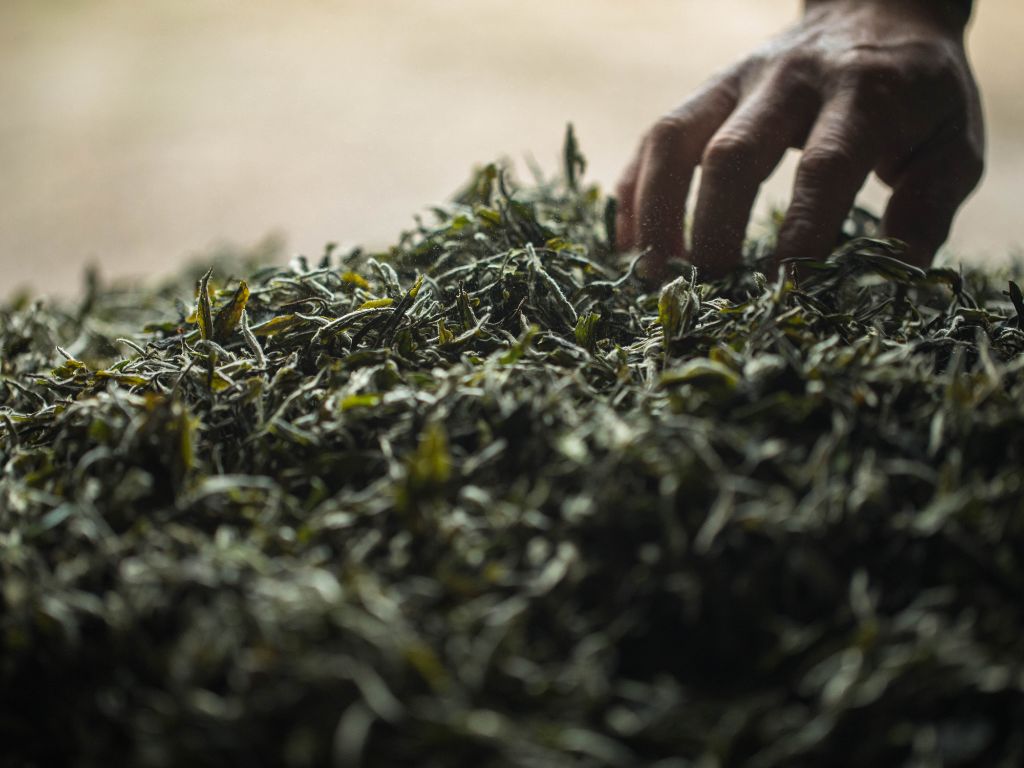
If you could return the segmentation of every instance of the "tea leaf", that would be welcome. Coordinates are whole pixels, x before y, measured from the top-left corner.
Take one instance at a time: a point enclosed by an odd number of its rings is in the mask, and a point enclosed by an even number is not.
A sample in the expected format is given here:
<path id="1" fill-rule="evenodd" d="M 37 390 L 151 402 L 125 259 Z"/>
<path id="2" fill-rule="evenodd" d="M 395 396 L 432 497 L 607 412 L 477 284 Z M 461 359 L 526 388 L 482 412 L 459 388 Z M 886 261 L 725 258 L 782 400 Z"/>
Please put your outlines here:
<path id="1" fill-rule="evenodd" d="M 582 179 L 583 161 L 570 128 L 558 178 L 524 186 L 497 164 L 479 168 L 451 203 L 436 207 L 383 253 L 325 248 L 323 258 L 283 260 L 267 251 L 205 260 L 245 280 L 216 292 L 192 270 L 158 288 L 90 282 L 80 304 L 18 298 L 0 306 L 0 729 L 5 765 L 329 765 L 618 766 L 1020 765 L 1024 710 L 1024 331 L 1019 269 L 921 269 L 906 263 L 900 242 L 878 238 L 879 219 L 856 209 L 830 259 L 803 265 L 797 279 L 773 264 L 773 237 L 751 242 L 741 269 L 705 283 L 693 268 L 653 293 L 635 276 L 640 255 L 614 252 L 614 203 Z"/>
<path id="2" fill-rule="evenodd" d="M 575 337 L 578 344 L 589 351 L 593 352 L 596 346 L 596 329 L 601 317 L 598 313 L 588 313 L 590 314 L 580 316 L 575 328 Z"/>
<path id="3" fill-rule="evenodd" d="M 215 337 L 212 315 L 211 302 L 209 290 L 209 282 L 213 271 L 211 267 L 200 279 L 197 288 L 197 303 L 196 318 L 201 337 L 204 341 L 211 340 Z"/>
<path id="4" fill-rule="evenodd" d="M 389 307 L 394 304 L 394 299 L 390 298 L 382 298 L 365 301 L 358 308 L 359 310 Z"/>
<path id="5" fill-rule="evenodd" d="M 220 342 L 225 341 L 233 331 L 246 307 L 250 293 L 246 282 L 242 279 L 229 302 L 217 312 L 214 322 L 214 339 Z"/>

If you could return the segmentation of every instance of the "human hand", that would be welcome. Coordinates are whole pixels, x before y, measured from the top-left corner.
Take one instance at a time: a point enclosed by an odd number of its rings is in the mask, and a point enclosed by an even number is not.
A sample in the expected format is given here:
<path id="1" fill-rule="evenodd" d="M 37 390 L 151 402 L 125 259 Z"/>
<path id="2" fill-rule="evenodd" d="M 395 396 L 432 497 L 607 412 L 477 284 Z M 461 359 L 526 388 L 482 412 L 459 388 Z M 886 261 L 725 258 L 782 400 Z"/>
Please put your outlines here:
<path id="1" fill-rule="evenodd" d="M 738 265 L 749 216 L 760 187 L 790 147 L 803 148 L 791 202 L 778 235 L 777 260 L 798 257 L 823 258 L 829 254 L 858 193 L 872 170 L 893 190 L 882 224 L 884 234 L 907 242 L 907 260 L 926 267 L 948 235 L 957 210 L 979 182 L 983 172 L 984 132 L 979 94 L 962 43 L 966 16 L 947 0 L 808 0 L 802 20 L 739 64 L 710 81 L 680 107 L 657 122 L 644 138 L 638 153 L 619 184 L 618 245 L 623 250 L 636 248 L 646 252 L 638 270 L 651 281 L 664 279 L 669 258 L 687 258 L 709 277 L 718 277 Z M 698 164 L 702 170 L 689 252 L 684 245 L 683 223 L 692 174 Z"/>

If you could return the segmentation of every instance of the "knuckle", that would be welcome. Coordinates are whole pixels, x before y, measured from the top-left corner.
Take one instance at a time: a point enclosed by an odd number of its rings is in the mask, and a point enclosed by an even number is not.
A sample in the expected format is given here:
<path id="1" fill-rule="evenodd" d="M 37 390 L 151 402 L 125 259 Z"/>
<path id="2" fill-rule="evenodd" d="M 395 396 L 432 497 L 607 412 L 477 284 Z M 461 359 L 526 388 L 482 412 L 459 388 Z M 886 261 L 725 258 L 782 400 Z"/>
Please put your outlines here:
<path id="1" fill-rule="evenodd" d="M 817 63 L 805 55 L 785 54 L 777 62 L 767 77 L 766 84 L 775 101 L 791 105 L 796 109 L 811 105 L 820 101 L 822 93 L 822 81 Z"/>
<path id="2" fill-rule="evenodd" d="M 855 82 L 863 82 L 899 78 L 902 74 L 902 68 L 894 59 L 876 46 L 858 46 L 850 49 L 839 55 L 839 64 L 844 75 Z"/>
<path id="3" fill-rule="evenodd" d="M 908 68 L 918 77 L 923 79 L 949 82 L 949 78 L 954 78 L 962 69 L 962 58 L 953 44 L 947 41 L 920 41 L 907 44 L 904 57 L 908 64 Z"/>
<path id="4" fill-rule="evenodd" d="M 753 51 L 735 68 L 734 73 L 740 77 L 755 77 L 762 72 L 766 65 L 773 60 L 775 54 L 766 48 L 762 48 Z"/>
<path id="5" fill-rule="evenodd" d="M 907 55 L 905 80 L 919 98 L 936 105 L 942 105 L 953 111 L 966 111 L 969 100 L 969 73 L 965 71 L 962 57 L 948 44 L 936 42 L 914 44 L 912 53 Z"/>
<path id="6" fill-rule="evenodd" d="M 886 107 L 896 102 L 905 91 L 906 83 L 903 71 L 897 67 L 890 64 L 876 64 L 871 66 L 857 69 L 853 74 L 854 85 L 862 102 L 867 106 Z"/>
<path id="7" fill-rule="evenodd" d="M 793 255 L 802 255 L 801 251 L 814 243 L 817 238 L 812 225 L 806 219 L 794 217 L 787 223 L 779 235 L 780 244 Z"/>
<path id="8" fill-rule="evenodd" d="M 790 204 L 787 210 L 782 229 L 789 236 L 797 236 L 806 235 L 815 228 L 816 218 L 816 207 L 817 199 L 798 190 Z"/>
<path id="9" fill-rule="evenodd" d="M 820 186 L 830 184 L 834 180 L 851 178 L 856 172 L 856 160 L 852 152 L 838 144 L 830 147 L 812 147 L 805 150 L 800 162 L 799 173 L 802 182 Z"/>
<path id="10" fill-rule="evenodd" d="M 838 55 L 835 61 L 840 87 L 857 94 L 862 103 L 867 107 L 874 105 L 886 108 L 906 100 L 910 96 L 928 103 L 966 103 L 964 80 L 965 75 L 963 59 L 952 44 L 942 41 L 909 41 L 897 46 L 882 48 L 876 45 L 863 45 L 854 47 Z"/>
<path id="11" fill-rule="evenodd" d="M 652 126 L 647 135 L 646 144 L 648 150 L 657 154 L 670 150 L 678 144 L 685 134 L 685 126 L 680 118 L 672 116 L 666 116 L 661 118 Z"/>
<path id="12" fill-rule="evenodd" d="M 802 49 L 798 49 L 779 55 L 776 66 L 776 78 L 782 85 L 800 90 L 807 89 L 817 92 L 819 77 L 819 64 L 815 52 Z"/>
<path id="13" fill-rule="evenodd" d="M 815 223 L 814 212 L 809 206 L 794 201 L 787 213 L 786 218 L 779 233 L 779 249 L 786 257 L 812 255 L 816 255 L 810 252 L 820 250 L 822 235 Z"/>
<path id="14" fill-rule="evenodd" d="M 780 91 L 785 92 L 787 101 L 793 104 L 813 104 L 819 101 L 821 97 L 820 81 L 813 73 L 805 72 L 800 72 L 795 74 L 788 74 L 781 86 Z"/>
<path id="15" fill-rule="evenodd" d="M 701 165 L 705 172 L 713 174 L 718 173 L 733 175 L 756 162 L 757 150 L 757 144 L 752 138 L 736 134 L 727 134 L 714 137 L 706 148 L 702 158 Z"/>
<path id="16" fill-rule="evenodd" d="M 962 159 L 963 167 L 960 175 L 963 186 L 966 192 L 969 193 L 977 187 L 983 178 L 985 170 L 985 161 L 982 151 L 972 148 L 964 154 Z"/>
<path id="17" fill-rule="evenodd" d="M 875 48 L 855 48 L 840 56 L 839 63 L 839 81 L 842 88 L 856 94 L 858 98 L 866 107 L 875 106 L 887 106 L 897 102 L 900 96 L 913 81 L 906 63 L 888 52 L 879 51 Z"/>
<path id="18" fill-rule="evenodd" d="M 980 183 L 984 175 L 985 169 L 984 151 L 982 146 L 973 143 L 968 140 L 956 146 L 955 154 L 945 167 L 943 181 L 929 185 L 930 189 L 923 190 L 924 194 L 932 193 L 943 194 L 956 199 L 958 203 L 970 195 Z"/>

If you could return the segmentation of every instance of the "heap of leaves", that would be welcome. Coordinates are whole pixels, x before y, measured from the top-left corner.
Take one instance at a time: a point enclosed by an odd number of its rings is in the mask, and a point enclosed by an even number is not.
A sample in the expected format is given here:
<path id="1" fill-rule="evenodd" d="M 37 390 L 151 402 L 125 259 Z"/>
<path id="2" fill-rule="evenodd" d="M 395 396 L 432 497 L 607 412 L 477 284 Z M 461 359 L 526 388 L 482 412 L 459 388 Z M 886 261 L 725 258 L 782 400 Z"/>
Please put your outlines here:
<path id="1" fill-rule="evenodd" d="M 647 292 L 609 247 L 614 212 L 596 190 L 579 183 L 580 159 L 570 139 L 563 179 L 517 189 L 492 165 L 387 254 L 327 252 L 320 263 L 250 269 L 245 280 L 202 276 L 194 301 L 174 303 L 174 290 L 93 289 L 78 308 L 19 300 L 0 310 L 0 575 L 0 742 L 10 765 L 267 766 L 622 766 L 1021 765 L 1024 760 L 1024 301 L 1012 282 L 903 265 L 893 242 L 855 238 L 797 281 L 768 266 L 708 285 L 688 271 L 661 291 Z M 767 242 L 753 245 L 751 258 L 771 254 Z"/>

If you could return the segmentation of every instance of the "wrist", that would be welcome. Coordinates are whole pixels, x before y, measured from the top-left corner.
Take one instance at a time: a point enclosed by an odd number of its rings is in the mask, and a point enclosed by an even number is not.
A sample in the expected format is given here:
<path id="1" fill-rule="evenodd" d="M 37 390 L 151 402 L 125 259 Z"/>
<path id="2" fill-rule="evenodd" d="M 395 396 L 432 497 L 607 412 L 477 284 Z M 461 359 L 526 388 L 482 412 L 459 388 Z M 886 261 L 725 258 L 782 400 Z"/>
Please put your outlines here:
<path id="1" fill-rule="evenodd" d="M 962 35 L 971 17 L 973 0 L 804 0 L 804 15 L 839 13 L 857 13 L 873 7 L 879 11 L 895 17 L 907 16 L 932 22 L 946 32 L 957 35 Z"/>

